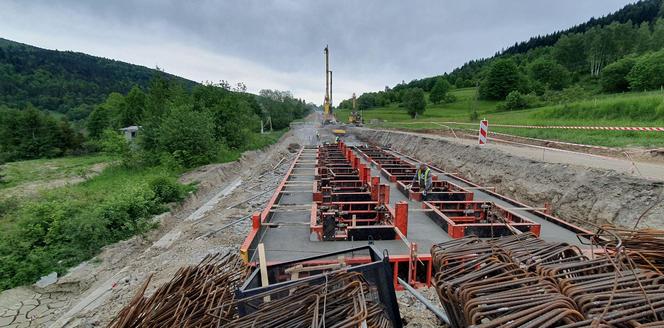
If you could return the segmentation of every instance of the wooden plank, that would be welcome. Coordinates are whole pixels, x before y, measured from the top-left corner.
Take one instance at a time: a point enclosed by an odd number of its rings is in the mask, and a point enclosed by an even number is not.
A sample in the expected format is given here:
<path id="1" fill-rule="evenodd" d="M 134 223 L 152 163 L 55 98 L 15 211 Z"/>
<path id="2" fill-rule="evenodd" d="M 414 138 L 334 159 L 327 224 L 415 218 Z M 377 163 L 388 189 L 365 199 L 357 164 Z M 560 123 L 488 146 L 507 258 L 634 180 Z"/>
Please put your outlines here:
<path id="1" fill-rule="evenodd" d="M 269 281 L 267 269 L 265 250 L 263 242 L 258 244 L 259 266 L 261 274 L 261 281 L 262 287 L 266 287 L 269 286 Z M 264 302 L 269 302 L 271 297 L 267 296 L 265 297 L 264 298 Z"/>

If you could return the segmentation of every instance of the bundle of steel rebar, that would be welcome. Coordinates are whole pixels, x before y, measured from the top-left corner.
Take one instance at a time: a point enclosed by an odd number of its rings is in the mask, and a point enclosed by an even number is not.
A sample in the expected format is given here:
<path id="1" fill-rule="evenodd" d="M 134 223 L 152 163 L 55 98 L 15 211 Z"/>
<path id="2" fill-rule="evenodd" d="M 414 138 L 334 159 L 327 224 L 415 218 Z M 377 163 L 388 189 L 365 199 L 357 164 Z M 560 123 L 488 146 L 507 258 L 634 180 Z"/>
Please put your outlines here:
<path id="1" fill-rule="evenodd" d="M 660 273 L 664 273 L 664 230 L 646 229 L 638 230 L 622 229 L 611 226 L 603 226 L 601 230 L 613 233 L 619 237 L 621 241 L 620 247 L 624 249 L 625 254 L 639 267 L 656 271 Z M 616 245 L 609 244 L 605 246 L 610 252 L 617 253 Z"/>
<path id="2" fill-rule="evenodd" d="M 435 274 L 434 283 L 442 304 L 455 327 L 544 327 L 656 327 L 664 318 L 664 275 L 650 268 L 664 249 L 653 250 L 640 241 L 653 239 L 653 235 L 633 236 L 620 246 L 593 259 L 584 256 L 578 247 L 562 243 L 546 242 L 531 235 L 526 234 L 485 241 L 472 236 L 436 245 L 431 249 Z M 630 251 L 642 247 L 638 252 L 649 254 L 638 258 L 649 259 L 639 263 Z"/>
<path id="3" fill-rule="evenodd" d="M 450 318 L 451 324 L 455 327 L 465 327 L 471 325 L 482 327 L 516 327 L 536 323 L 533 327 L 554 327 L 564 324 L 581 321 L 585 318 L 575 309 L 574 302 L 560 293 L 556 283 L 552 278 L 539 276 L 528 270 L 531 266 L 520 263 L 518 259 L 526 259 L 521 253 L 525 252 L 550 263 L 555 254 L 571 256 L 565 246 L 540 244 L 533 235 L 518 235 L 488 242 L 472 237 L 452 241 L 434 246 L 432 250 L 432 257 L 436 273 L 434 277 L 435 286 L 442 304 Z"/>
<path id="4" fill-rule="evenodd" d="M 262 301 L 252 313 L 227 323 L 224 327 L 333 327 L 337 328 L 346 327 L 370 327 L 385 328 L 393 326 L 375 292 L 365 280 L 361 273 L 353 272 L 344 272 L 327 275 L 323 283 L 319 280 L 305 279 L 289 285 L 272 289 L 242 300 L 246 301 Z"/>
<path id="5" fill-rule="evenodd" d="M 137 294 L 108 326 L 113 328 L 128 327 L 217 327 L 231 320 L 236 317 L 235 296 L 235 290 L 242 282 L 246 275 L 246 269 L 240 258 L 234 252 L 223 255 L 218 253 L 206 257 L 196 266 L 183 267 L 177 272 L 171 281 L 161 286 L 149 298 L 144 295 L 150 280 L 149 278 Z"/>

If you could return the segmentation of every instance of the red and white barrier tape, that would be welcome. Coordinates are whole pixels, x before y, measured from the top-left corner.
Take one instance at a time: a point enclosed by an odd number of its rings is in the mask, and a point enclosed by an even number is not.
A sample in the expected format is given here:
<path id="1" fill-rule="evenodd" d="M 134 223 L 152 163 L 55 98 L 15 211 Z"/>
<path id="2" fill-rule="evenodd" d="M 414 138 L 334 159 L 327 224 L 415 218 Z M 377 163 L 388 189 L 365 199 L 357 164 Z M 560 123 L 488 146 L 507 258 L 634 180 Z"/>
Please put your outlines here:
<path id="1" fill-rule="evenodd" d="M 539 129 L 566 129 L 589 130 L 604 130 L 627 131 L 654 132 L 664 132 L 664 127 L 625 127 L 603 126 L 561 126 L 557 125 L 555 126 L 533 125 L 522 125 L 500 124 L 492 124 L 492 127 L 518 128 Z M 458 125 L 471 125 L 476 126 L 477 123 L 453 122 L 399 122 L 399 124 L 435 124 L 439 125 L 443 124 Z"/>
<path id="2" fill-rule="evenodd" d="M 529 125 L 521 125 L 499 124 L 492 124 L 493 127 L 521 128 L 538 129 L 566 129 L 589 130 L 605 130 L 628 131 L 655 132 L 664 132 L 664 127 L 625 127 L 603 126 L 551 126 Z M 475 125 L 476 123 L 447 122 L 446 122 L 436 122 L 438 123 L 447 124 L 470 125 Z"/>

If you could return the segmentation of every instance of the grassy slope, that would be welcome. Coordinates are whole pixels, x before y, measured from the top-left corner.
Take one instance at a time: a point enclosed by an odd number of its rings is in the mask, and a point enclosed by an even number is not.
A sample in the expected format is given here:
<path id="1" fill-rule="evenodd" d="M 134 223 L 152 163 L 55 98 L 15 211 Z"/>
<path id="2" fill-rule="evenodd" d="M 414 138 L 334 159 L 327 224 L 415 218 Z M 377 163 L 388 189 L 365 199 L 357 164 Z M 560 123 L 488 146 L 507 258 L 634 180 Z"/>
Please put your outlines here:
<path id="1" fill-rule="evenodd" d="M 31 183 L 39 184 L 48 182 L 54 180 L 83 177 L 87 176 L 96 164 L 108 162 L 112 159 L 107 156 L 99 155 L 84 156 L 68 157 L 52 159 L 44 159 L 32 160 L 8 163 L 3 166 L 4 183 L 0 185 L 0 190 L 11 188 Z"/>
<path id="2" fill-rule="evenodd" d="M 155 198 L 150 183 L 158 179 L 169 179 L 173 181 L 183 172 L 162 166 L 136 169 L 126 168 L 119 165 L 110 165 L 99 174 L 83 182 L 43 190 L 30 196 L 0 197 L 0 290 L 35 281 L 40 276 L 55 271 L 62 274 L 70 267 L 95 255 L 103 246 L 145 231 L 151 227 L 149 217 L 166 209 L 161 201 Z M 47 183 L 53 179 L 76 177 L 98 163 L 116 161 L 116 159 L 103 156 L 82 156 L 59 159 L 24 161 L 7 164 L 9 184 L 16 186 L 37 182 Z M 246 150 L 259 149 L 274 143 L 284 134 L 284 130 L 254 136 Z M 218 162 L 234 161 L 241 155 L 241 151 L 229 151 L 219 155 Z M 1 186 L 0 194 L 12 187 Z M 193 187 L 182 187 L 183 192 L 190 191 Z"/>
<path id="3" fill-rule="evenodd" d="M 431 129 L 444 129 L 441 126 L 424 122 L 471 122 L 470 113 L 475 107 L 480 118 L 486 117 L 489 121 L 491 131 L 507 133 L 530 137 L 607 146 L 627 146 L 660 147 L 664 144 L 664 133 L 658 132 L 645 133 L 624 131 L 601 131 L 579 130 L 543 129 L 501 128 L 490 125 L 495 124 L 538 125 L 625 126 L 664 126 L 664 105 L 660 106 L 664 100 L 664 96 L 661 92 L 633 93 L 613 95 L 600 95 L 591 100 L 581 101 L 565 105 L 548 106 L 526 110 L 499 112 L 495 110 L 499 102 L 476 100 L 476 91 L 473 87 L 451 91 L 457 96 L 457 102 L 437 105 L 428 104 L 424 115 L 412 120 L 403 108 L 393 105 L 364 111 L 365 119 L 369 126 L 395 128 L 414 130 Z M 348 111 L 340 110 L 336 114 L 341 120 L 347 121 Z M 451 127 L 476 130 L 474 126 L 460 125 Z M 372 119 L 384 120 L 383 124 L 371 124 Z"/>

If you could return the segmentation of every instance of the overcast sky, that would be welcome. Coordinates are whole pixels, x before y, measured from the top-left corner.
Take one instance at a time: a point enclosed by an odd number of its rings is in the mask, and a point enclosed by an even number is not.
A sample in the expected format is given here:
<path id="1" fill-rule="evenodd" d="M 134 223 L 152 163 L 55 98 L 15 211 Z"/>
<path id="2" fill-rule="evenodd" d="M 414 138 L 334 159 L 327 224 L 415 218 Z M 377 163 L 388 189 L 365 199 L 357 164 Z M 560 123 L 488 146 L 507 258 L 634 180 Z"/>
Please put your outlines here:
<path id="1" fill-rule="evenodd" d="M 159 66 L 168 72 L 196 81 L 215 81 L 244 82 L 252 93 L 265 88 L 293 91 L 295 96 L 320 104 L 324 94 L 324 70 L 323 47 L 329 43 L 334 77 L 335 103 L 355 93 L 378 90 L 396 83 L 443 73 L 453 69 L 472 59 L 487 57 L 517 41 L 523 41 L 534 35 L 550 33 L 614 11 L 633 1 L 621 0 L 423 0 L 404 1 L 386 0 L 310 0 L 167 1 L 163 0 L 136 1 L 118 0 L 96 1 L 44 1 L 0 0 L 0 37 L 45 48 L 77 51 L 151 67 Z"/>

